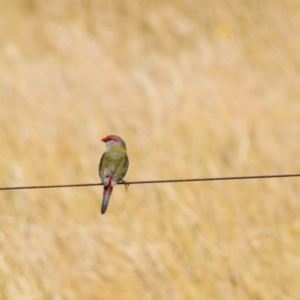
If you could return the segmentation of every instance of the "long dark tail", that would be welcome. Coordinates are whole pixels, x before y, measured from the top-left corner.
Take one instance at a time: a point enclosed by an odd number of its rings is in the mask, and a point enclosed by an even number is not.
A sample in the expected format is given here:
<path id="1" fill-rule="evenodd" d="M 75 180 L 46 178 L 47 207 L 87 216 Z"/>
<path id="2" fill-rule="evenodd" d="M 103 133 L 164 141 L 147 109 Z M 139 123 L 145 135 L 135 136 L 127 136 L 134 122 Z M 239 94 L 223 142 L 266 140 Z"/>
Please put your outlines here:
<path id="1" fill-rule="evenodd" d="M 101 209 L 101 213 L 104 214 L 108 206 L 110 198 L 113 188 L 111 185 L 111 180 L 110 180 L 107 186 L 104 186 L 103 195 L 103 197 Z"/>

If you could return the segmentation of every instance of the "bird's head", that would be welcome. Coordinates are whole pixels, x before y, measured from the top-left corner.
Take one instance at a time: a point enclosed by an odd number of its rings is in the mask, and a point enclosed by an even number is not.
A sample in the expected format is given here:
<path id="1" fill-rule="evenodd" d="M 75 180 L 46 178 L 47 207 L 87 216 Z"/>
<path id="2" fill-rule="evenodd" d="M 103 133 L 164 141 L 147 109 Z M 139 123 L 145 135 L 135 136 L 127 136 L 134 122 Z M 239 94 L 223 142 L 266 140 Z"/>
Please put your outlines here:
<path id="1" fill-rule="evenodd" d="M 125 147 L 126 147 L 125 143 L 122 139 L 121 137 L 114 135 L 109 135 L 101 139 L 102 141 L 106 143 L 107 149 L 113 146 L 122 145 Z"/>

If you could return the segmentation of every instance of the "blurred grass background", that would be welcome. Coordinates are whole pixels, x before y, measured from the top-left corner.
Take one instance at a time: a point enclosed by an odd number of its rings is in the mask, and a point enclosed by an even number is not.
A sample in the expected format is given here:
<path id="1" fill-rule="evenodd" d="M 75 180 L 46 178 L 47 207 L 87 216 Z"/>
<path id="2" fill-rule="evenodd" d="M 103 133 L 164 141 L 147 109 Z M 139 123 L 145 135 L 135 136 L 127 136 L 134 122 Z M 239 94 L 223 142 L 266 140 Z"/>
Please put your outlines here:
<path id="1" fill-rule="evenodd" d="M 86 183 L 99 181 L 97 170 L 100 157 L 106 146 L 99 139 L 109 134 L 118 134 L 126 140 L 130 162 L 126 180 L 141 180 L 245 175 L 299 172 L 300 121 L 300 4 L 297 0 L 275 1 L 207 1 L 61 0 L 46 1 L 30 0 L 9 0 L 0 3 L 0 123 L 1 127 L 0 186 Z M 292 179 L 145 185 L 130 186 L 127 194 L 123 186 L 116 187 L 106 214 L 100 215 L 101 187 L 0 192 L 0 299 L 278 299 L 300 299 L 300 227 L 299 178 Z"/>

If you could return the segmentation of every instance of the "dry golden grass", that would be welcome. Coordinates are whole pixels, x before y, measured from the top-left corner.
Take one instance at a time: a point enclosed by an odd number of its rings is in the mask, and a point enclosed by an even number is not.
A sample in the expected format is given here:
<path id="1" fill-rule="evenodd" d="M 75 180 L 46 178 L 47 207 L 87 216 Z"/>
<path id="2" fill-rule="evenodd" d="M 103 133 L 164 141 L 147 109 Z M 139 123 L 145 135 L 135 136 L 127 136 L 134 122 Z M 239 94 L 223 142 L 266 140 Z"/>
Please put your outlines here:
<path id="1" fill-rule="evenodd" d="M 193 1 L 133 1 L 59 0 L 54 1 L 12 0 L 0 3 L 0 122 L 1 128 L 0 186 L 99 182 L 97 171 L 99 159 L 105 148 L 99 139 L 110 133 L 121 135 L 127 142 L 130 164 L 126 180 L 182 178 L 299 172 L 300 126 L 300 38 L 300 8 L 299 1 Z M 99 213 L 102 191 L 99 187 L 0 192 L 0 283 L 1 299 L 205 299 L 300 299 L 300 191 L 299 178 L 227 182 L 145 185 L 131 185 L 127 194 L 122 186 L 115 188 L 107 214 Z"/>

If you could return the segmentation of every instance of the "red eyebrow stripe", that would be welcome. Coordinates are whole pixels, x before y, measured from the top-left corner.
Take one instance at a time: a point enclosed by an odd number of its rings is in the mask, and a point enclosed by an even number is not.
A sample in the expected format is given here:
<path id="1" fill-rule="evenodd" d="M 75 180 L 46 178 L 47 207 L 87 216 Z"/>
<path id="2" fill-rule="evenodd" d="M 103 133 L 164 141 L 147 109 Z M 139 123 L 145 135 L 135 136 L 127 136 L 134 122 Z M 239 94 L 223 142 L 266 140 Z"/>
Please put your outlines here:
<path id="1" fill-rule="evenodd" d="M 111 140 L 115 140 L 113 141 L 119 142 L 119 139 L 115 137 L 111 136 L 106 137 L 110 139 Z"/>

